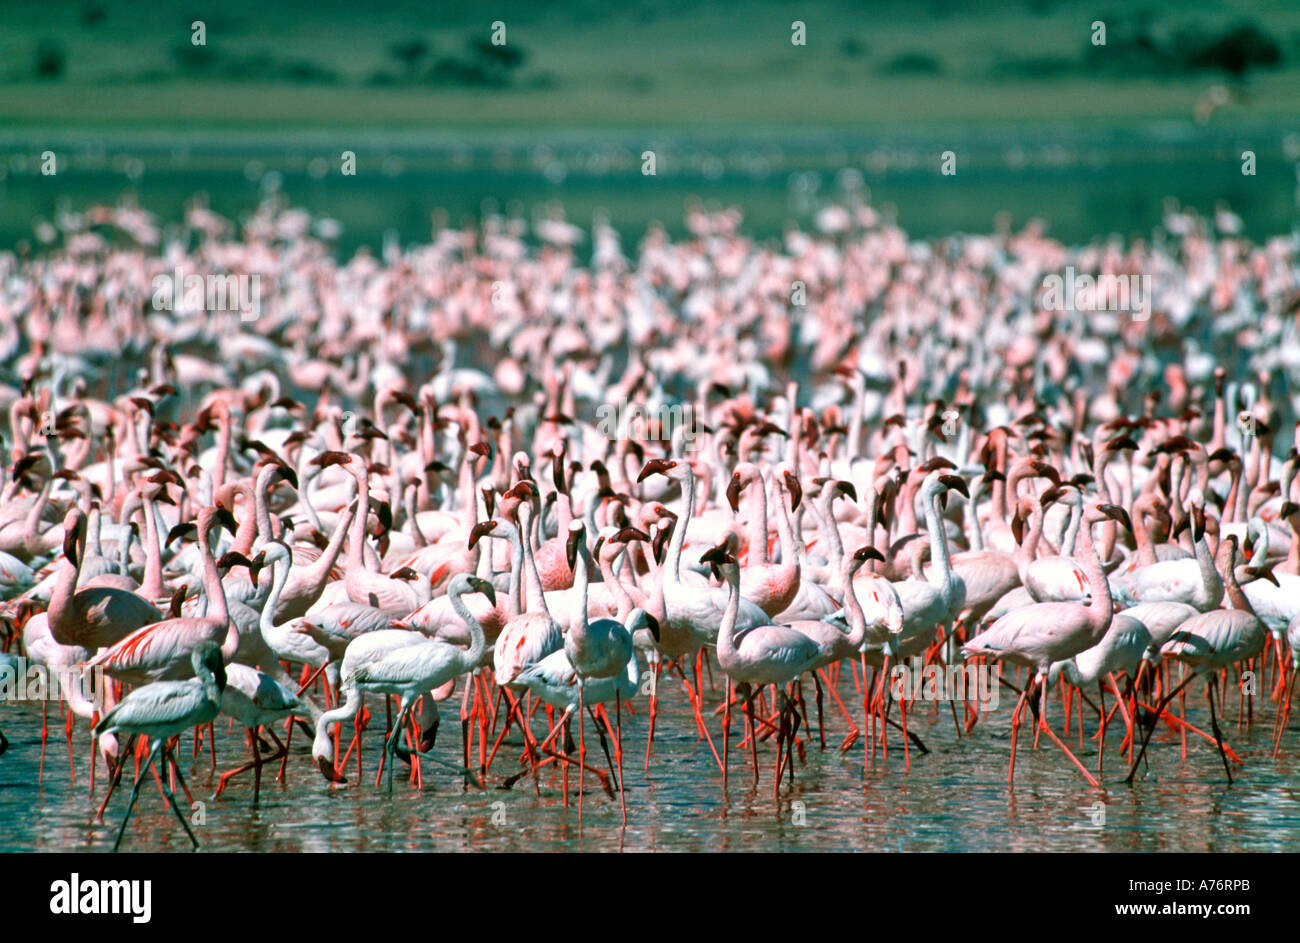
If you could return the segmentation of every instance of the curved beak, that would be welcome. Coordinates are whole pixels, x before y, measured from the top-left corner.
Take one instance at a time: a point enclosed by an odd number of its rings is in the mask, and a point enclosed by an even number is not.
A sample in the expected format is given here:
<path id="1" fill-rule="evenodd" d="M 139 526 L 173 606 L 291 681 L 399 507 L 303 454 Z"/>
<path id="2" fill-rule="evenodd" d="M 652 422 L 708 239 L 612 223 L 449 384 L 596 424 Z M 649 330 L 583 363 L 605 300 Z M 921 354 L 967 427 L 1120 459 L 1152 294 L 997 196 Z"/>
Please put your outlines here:
<path id="1" fill-rule="evenodd" d="M 224 527 L 233 535 L 238 531 L 238 523 L 233 514 L 230 510 L 219 505 L 217 509 L 216 518 L 223 527 Z"/>
<path id="2" fill-rule="evenodd" d="M 488 535 L 497 527 L 497 521 L 493 520 L 476 523 L 469 534 L 468 547 L 471 549 L 475 547 L 480 538 Z"/>
<path id="3" fill-rule="evenodd" d="M 739 500 L 742 489 L 740 474 L 738 472 L 733 474 L 726 490 L 726 496 L 729 504 L 734 512 L 739 512 Z"/>
<path id="4" fill-rule="evenodd" d="M 797 510 L 801 501 L 803 490 L 797 476 L 788 471 L 784 472 L 784 480 L 791 497 L 791 511 Z"/>
<path id="5" fill-rule="evenodd" d="M 651 459 L 645 463 L 637 479 L 638 483 L 642 482 L 647 478 L 655 474 L 663 474 L 669 466 L 667 461 L 663 459 Z"/>
<path id="6" fill-rule="evenodd" d="M 1128 514 L 1124 509 L 1116 505 L 1109 504 L 1100 505 L 1100 509 L 1105 516 L 1120 523 L 1126 530 L 1132 531 L 1132 524 Z"/>
<path id="7" fill-rule="evenodd" d="M 494 585 L 488 581 L 474 576 L 470 581 L 471 586 L 477 591 L 486 596 L 493 607 L 496 607 L 496 595 Z"/>
<path id="8" fill-rule="evenodd" d="M 176 525 L 170 530 L 165 541 L 165 545 L 169 545 L 176 539 L 188 536 L 192 532 L 197 532 L 197 525 L 193 522 L 183 522 Z"/>
<path id="9" fill-rule="evenodd" d="M 949 490 L 956 491 L 969 499 L 969 493 L 968 488 L 964 479 L 957 475 L 940 475 L 939 482 L 947 487 Z"/>

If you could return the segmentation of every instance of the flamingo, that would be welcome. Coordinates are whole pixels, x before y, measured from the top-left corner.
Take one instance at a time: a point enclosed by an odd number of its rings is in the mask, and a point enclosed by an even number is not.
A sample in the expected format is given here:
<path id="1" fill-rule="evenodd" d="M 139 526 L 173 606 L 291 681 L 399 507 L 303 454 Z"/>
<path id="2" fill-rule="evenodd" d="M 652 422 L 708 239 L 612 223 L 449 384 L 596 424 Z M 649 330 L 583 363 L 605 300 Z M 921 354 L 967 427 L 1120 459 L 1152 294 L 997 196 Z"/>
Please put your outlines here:
<path id="1" fill-rule="evenodd" d="M 1200 673 L 1208 672 L 1207 698 L 1210 706 L 1212 730 L 1229 784 L 1233 782 L 1217 719 L 1215 700 L 1219 670 L 1253 657 L 1262 651 L 1268 638 L 1268 630 L 1255 613 L 1237 581 L 1234 570 L 1238 539 L 1234 533 L 1224 537 L 1227 557 L 1225 569 L 1226 594 L 1231 607 L 1201 612 L 1186 620 L 1160 649 L 1162 657 L 1180 662 L 1192 668 L 1191 672 L 1160 701 L 1146 728 L 1142 743 L 1125 782 L 1132 783 L 1146 750 L 1155 726 L 1168 703 Z"/>
<path id="2" fill-rule="evenodd" d="M 141 627 L 110 647 L 104 648 L 87 661 L 87 668 L 99 668 L 119 680 L 134 684 L 143 684 L 155 681 L 181 679 L 189 674 L 191 662 L 189 655 L 200 642 L 207 640 L 219 643 L 223 658 L 232 662 L 239 648 L 240 636 L 237 626 L 230 618 L 222 583 L 209 543 L 209 536 L 216 522 L 216 507 L 205 507 L 198 512 L 198 535 L 209 614 L 202 617 L 185 617 L 166 619 Z"/>
<path id="3" fill-rule="evenodd" d="M 1037 685 L 1042 692 L 1039 708 L 1039 725 L 1070 759 L 1094 788 L 1097 782 L 1046 722 L 1046 680 L 1052 664 L 1070 658 L 1100 642 L 1112 623 L 1112 602 L 1107 581 L 1091 537 L 1091 525 L 1112 519 L 1129 528 L 1127 512 L 1115 505 L 1095 503 L 1085 509 L 1079 534 L 1081 557 L 1087 576 L 1090 597 L 1087 603 L 1050 602 L 1033 604 L 1009 613 L 963 647 L 966 657 L 983 656 L 1025 666 L 1036 670 L 1035 682 L 1022 691 L 1012 715 L 1012 753 L 1007 782 L 1014 783 L 1014 756 L 1020 717 L 1031 687 Z"/>
<path id="4" fill-rule="evenodd" d="M 715 548 L 701 556 L 727 586 L 728 600 L 719 630 L 717 647 L 719 664 L 731 681 L 739 684 L 744 698 L 754 767 L 755 783 L 759 780 L 756 746 L 757 732 L 753 716 L 753 690 L 768 684 L 783 686 L 794 680 L 816 663 L 821 656 L 819 645 L 806 635 L 788 627 L 769 624 L 738 631 L 736 627 L 740 597 L 740 568 L 734 557 L 721 548 Z M 781 755 L 783 747 L 794 735 L 797 724 L 789 697 L 782 691 L 774 788 L 778 793 L 783 770 Z M 725 793 L 727 777 L 727 756 L 729 748 L 730 703 L 730 697 L 725 703 L 723 729 L 723 788 Z"/>
<path id="5" fill-rule="evenodd" d="M 60 565 L 59 576 L 52 593 L 48 609 L 51 633 L 60 644 L 82 646 L 92 650 L 112 646 L 127 635 L 144 626 L 162 620 L 162 614 L 157 607 L 134 593 L 113 587 L 97 586 L 76 590 L 81 571 L 79 554 L 86 542 L 86 517 L 77 507 L 69 510 L 64 520 L 64 562 Z"/>
<path id="6" fill-rule="evenodd" d="M 158 680 L 135 688 L 93 728 L 99 738 L 123 733 L 147 736 L 151 743 L 148 758 L 135 779 L 129 802 L 113 847 L 114 852 L 119 848 L 145 776 L 160 759 L 169 760 L 180 778 L 179 768 L 166 745 L 171 738 L 192 727 L 210 723 L 220 712 L 226 681 L 224 653 L 214 642 L 203 640 L 190 649 L 190 669 L 195 677 L 184 680 Z M 161 780 L 163 792 L 195 849 L 199 844 L 184 815 L 178 807 L 166 775 Z"/>
<path id="7" fill-rule="evenodd" d="M 246 729 L 253 755 L 253 761 L 221 774 L 213 798 L 219 798 L 226 789 L 231 778 L 250 769 L 254 770 L 253 804 L 257 804 L 260 791 L 261 768 L 264 762 L 259 749 L 259 731 L 278 720 L 300 716 L 312 716 L 308 706 L 296 693 L 265 673 L 245 665 L 233 663 L 226 668 L 226 685 L 221 696 L 221 712 L 235 719 Z M 278 752 L 268 759 L 274 761 L 287 756 L 288 749 L 270 729 L 265 730 L 277 743 Z"/>
<path id="8" fill-rule="evenodd" d="M 459 574 L 448 587 L 448 594 L 471 633 L 472 643 L 468 650 L 401 629 L 380 630 L 362 635 L 348 645 L 343 661 L 340 679 L 344 702 L 340 707 L 322 714 L 318 720 L 312 755 L 325 779 L 338 783 L 347 782 L 333 767 L 334 744 L 326 732 L 331 724 L 354 717 L 359 709 L 362 692 L 399 695 L 401 705 L 385 747 L 388 790 L 392 788 L 393 762 L 398 739 L 418 697 L 477 667 L 488 646 L 481 627 L 461 598 L 466 592 L 482 593 L 495 603 L 495 590 L 491 583 L 469 574 Z M 425 752 L 411 751 L 414 755 L 455 770 L 472 782 L 475 776 L 470 770 L 454 766 Z"/>

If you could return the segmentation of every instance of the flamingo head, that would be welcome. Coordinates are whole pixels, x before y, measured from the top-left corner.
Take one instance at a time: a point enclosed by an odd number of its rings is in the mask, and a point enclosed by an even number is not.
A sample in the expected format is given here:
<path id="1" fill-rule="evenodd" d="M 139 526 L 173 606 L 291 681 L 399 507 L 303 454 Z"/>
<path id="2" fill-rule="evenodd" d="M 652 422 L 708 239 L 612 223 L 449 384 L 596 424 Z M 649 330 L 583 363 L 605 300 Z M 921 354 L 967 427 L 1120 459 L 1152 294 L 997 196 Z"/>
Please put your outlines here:
<path id="1" fill-rule="evenodd" d="M 489 520 L 476 523 L 471 530 L 469 535 L 468 546 L 471 549 L 475 547 L 480 539 L 485 536 L 492 536 L 498 526 L 498 522 L 494 519 Z"/>
<path id="2" fill-rule="evenodd" d="M 489 581 L 476 576 L 470 575 L 467 579 L 468 585 L 472 591 L 480 593 L 487 597 L 490 604 L 494 607 L 496 606 L 496 595 L 495 586 Z"/>
<path id="3" fill-rule="evenodd" d="M 585 538 L 585 526 L 581 520 L 575 520 L 570 523 L 565 547 L 567 560 L 571 571 L 575 569 L 580 548 Z"/>
<path id="4" fill-rule="evenodd" d="M 1123 508 L 1113 504 L 1099 504 L 1097 510 L 1106 518 L 1116 521 L 1128 531 L 1132 532 L 1132 523 L 1128 514 Z M 1204 519 L 1203 511 L 1202 513 L 1202 524 Z"/>
<path id="5" fill-rule="evenodd" d="M 642 482 L 652 475 L 661 474 L 671 478 L 678 478 L 683 477 L 677 472 L 682 463 L 672 459 L 649 459 L 644 465 L 637 479 L 638 483 Z"/>

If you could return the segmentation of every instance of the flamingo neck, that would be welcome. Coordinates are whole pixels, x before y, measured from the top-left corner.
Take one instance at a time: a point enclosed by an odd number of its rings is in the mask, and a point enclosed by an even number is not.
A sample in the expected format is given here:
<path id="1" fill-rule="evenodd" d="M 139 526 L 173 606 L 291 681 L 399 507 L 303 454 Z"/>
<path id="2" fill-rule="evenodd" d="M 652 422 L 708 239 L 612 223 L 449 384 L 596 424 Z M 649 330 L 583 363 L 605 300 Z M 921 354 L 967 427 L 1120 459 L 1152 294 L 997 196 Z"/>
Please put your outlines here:
<path id="1" fill-rule="evenodd" d="M 292 557 L 288 554 L 277 554 L 272 560 L 273 577 L 272 588 L 260 614 L 259 627 L 264 636 L 275 631 L 275 611 L 278 606 L 281 595 L 286 584 L 290 573 Z"/>
<path id="2" fill-rule="evenodd" d="M 613 561 L 601 558 L 597 561 L 605 584 L 616 601 L 618 621 L 622 622 L 626 620 L 634 607 L 630 594 L 614 572 Z"/>
<path id="3" fill-rule="evenodd" d="M 468 649 L 461 657 L 463 665 L 473 667 L 478 665 L 488 649 L 484 632 L 480 624 L 462 598 L 463 588 L 458 585 L 449 592 L 450 603 L 453 609 L 466 625 L 470 633 L 471 643 Z"/>
<path id="4" fill-rule="evenodd" d="M 727 659 L 729 662 L 737 656 L 734 634 L 738 616 L 740 595 L 739 584 L 739 568 L 728 570 L 726 578 L 728 593 L 728 600 L 721 620 L 716 643 L 719 660 Z"/>
<path id="5" fill-rule="evenodd" d="M 1113 603 L 1108 580 L 1097 553 L 1091 531 L 1091 524 L 1086 522 L 1079 531 L 1081 563 L 1089 589 L 1090 598 L 1086 606 L 1089 612 L 1089 618 L 1095 630 L 1102 633 L 1110 626 L 1113 610 Z"/>
<path id="6" fill-rule="evenodd" d="M 950 597 L 952 586 L 952 575 L 951 562 L 942 517 L 939 512 L 937 491 L 926 496 L 925 509 L 926 522 L 928 531 L 932 563 L 930 582 L 941 589 L 946 599 Z"/>
<path id="7" fill-rule="evenodd" d="M 866 636 L 865 616 L 853 582 L 855 570 L 855 562 L 850 558 L 844 562 L 839 571 L 842 575 L 844 590 L 844 601 L 847 612 L 850 629 L 846 639 L 847 645 L 856 651 L 864 643 Z"/>
<path id="8" fill-rule="evenodd" d="M 535 611 L 549 614 L 544 595 L 543 586 L 533 551 L 531 538 L 525 537 L 522 542 L 526 582 L 526 597 L 523 602 L 527 611 Z M 525 503 L 520 506 L 520 511 L 525 515 L 521 522 L 523 533 L 528 534 L 531 530 L 531 526 L 534 516 L 531 504 Z"/>
<path id="9" fill-rule="evenodd" d="M 769 563 L 766 482 L 760 471 L 755 471 L 752 481 L 752 495 L 750 499 L 749 544 L 749 565 L 761 565 Z"/>
<path id="10" fill-rule="evenodd" d="M 676 583 L 680 582 L 680 564 L 687 526 L 693 514 L 695 503 L 695 489 L 694 472 L 687 468 L 687 473 L 683 481 L 683 494 L 684 508 L 675 525 L 669 546 L 668 554 L 662 570 L 664 579 Z"/>
<path id="11" fill-rule="evenodd" d="M 1204 534 L 1193 544 L 1201 580 L 1194 597 L 1199 608 L 1213 608 L 1221 602 L 1226 588 L 1211 554 Z"/>
<path id="12" fill-rule="evenodd" d="M 145 519 L 146 561 L 145 565 L 144 582 L 140 592 L 146 599 L 153 600 L 162 598 L 165 594 L 162 578 L 162 571 L 160 537 L 152 500 L 142 495 L 141 509 Z"/>

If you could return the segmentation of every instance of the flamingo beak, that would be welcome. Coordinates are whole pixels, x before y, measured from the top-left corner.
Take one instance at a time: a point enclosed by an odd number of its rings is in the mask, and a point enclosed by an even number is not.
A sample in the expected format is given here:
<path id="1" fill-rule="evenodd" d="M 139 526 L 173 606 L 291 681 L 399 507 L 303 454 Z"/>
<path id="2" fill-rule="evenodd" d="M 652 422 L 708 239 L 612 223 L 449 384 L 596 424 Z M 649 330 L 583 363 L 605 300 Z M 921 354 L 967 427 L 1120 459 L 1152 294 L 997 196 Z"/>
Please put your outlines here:
<path id="1" fill-rule="evenodd" d="M 739 509 L 739 500 L 742 489 L 741 479 L 739 473 L 734 473 L 726 490 L 726 496 L 733 511 L 738 513 Z"/>
<path id="2" fill-rule="evenodd" d="M 668 467 L 667 461 L 662 459 L 650 459 L 645 464 L 637 479 L 638 483 L 642 482 L 647 478 L 655 474 L 663 474 Z"/>
<path id="3" fill-rule="evenodd" d="M 325 779 L 329 782 L 337 784 L 347 783 L 347 779 L 335 771 L 332 762 L 324 757 L 320 757 L 317 761 L 318 767 Z"/>
<path id="4" fill-rule="evenodd" d="M 785 472 L 784 477 L 786 484 L 791 496 L 791 511 L 797 510 L 801 501 L 803 490 L 798 478 L 790 472 Z"/>
<path id="5" fill-rule="evenodd" d="M 494 530 L 497 525 L 495 519 L 477 523 L 471 530 L 468 543 L 470 549 L 474 548 L 480 539 L 484 536 L 488 535 Z"/>

